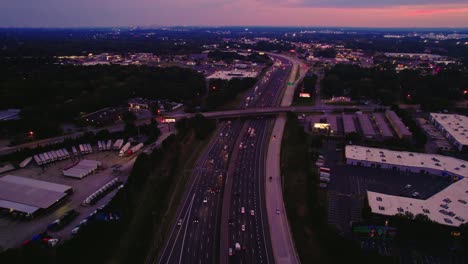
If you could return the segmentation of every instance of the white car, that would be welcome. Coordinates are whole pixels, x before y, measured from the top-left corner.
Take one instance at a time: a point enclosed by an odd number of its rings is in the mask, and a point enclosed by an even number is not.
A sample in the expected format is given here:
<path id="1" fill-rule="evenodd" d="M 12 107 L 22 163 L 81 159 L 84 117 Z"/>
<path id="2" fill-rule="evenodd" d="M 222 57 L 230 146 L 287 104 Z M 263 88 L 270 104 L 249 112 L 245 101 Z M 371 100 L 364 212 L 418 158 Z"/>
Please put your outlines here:
<path id="1" fill-rule="evenodd" d="M 245 208 L 243 207 L 241 207 L 241 213 L 244 214 L 245 212 Z"/>
<path id="2" fill-rule="evenodd" d="M 256 215 L 255 214 L 254 210 L 250 210 L 251 217 L 252 216 Z"/>
<path id="3" fill-rule="evenodd" d="M 232 248 L 229 248 L 228 252 L 229 256 L 232 256 L 233 255 L 233 251 Z"/>
<path id="4" fill-rule="evenodd" d="M 241 226 L 241 230 L 244 231 L 245 231 L 245 225 L 243 223 Z"/>
<path id="5" fill-rule="evenodd" d="M 203 200 L 203 204 L 204 202 L 206 205 L 207 201 L 207 199 L 206 196 Z"/>
<path id="6" fill-rule="evenodd" d="M 183 221 L 184 220 L 180 219 L 179 220 L 177 224 L 179 226 L 181 226 Z"/>

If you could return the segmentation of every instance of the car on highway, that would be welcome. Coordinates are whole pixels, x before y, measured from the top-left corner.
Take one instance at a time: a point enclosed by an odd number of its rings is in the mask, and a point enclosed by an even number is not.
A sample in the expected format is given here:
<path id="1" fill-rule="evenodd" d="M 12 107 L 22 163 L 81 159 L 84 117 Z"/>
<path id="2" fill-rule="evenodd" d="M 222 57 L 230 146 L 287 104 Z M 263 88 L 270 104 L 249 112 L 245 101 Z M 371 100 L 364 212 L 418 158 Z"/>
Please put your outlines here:
<path id="1" fill-rule="evenodd" d="M 199 219 L 197 217 L 194 219 L 194 223 L 199 223 Z"/>
<path id="2" fill-rule="evenodd" d="M 277 207 L 276 212 L 276 214 L 280 214 L 280 211 Z"/>
<path id="3" fill-rule="evenodd" d="M 206 196 L 203 200 L 203 203 L 206 204 L 207 203 L 207 199 Z"/>
<path id="4" fill-rule="evenodd" d="M 250 215 L 252 216 L 256 215 L 255 214 L 254 210 L 250 210 Z"/>
<path id="5" fill-rule="evenodd" d="M 233 256 L 233 252 L 232 248 L 229 248 L 228 251 L 229 256 Z"/>
<path id="6" fill-rule="evenodd" d="M 241 210 L 240 210 L 243 215 L 245 212 L 245 208 L 243 207 L 241 207 Z"/>
<path id="7" fill-rule="evenodd" d="M 177 225 L 180 226 L 182 225 L 183 219 L 179 219 Z"/>
<path id="8" fill-rule="evenodd" d="M 241 230 L 244 231 L 245 231 L 245 224 L 242 224 L 241 226 Z"/>

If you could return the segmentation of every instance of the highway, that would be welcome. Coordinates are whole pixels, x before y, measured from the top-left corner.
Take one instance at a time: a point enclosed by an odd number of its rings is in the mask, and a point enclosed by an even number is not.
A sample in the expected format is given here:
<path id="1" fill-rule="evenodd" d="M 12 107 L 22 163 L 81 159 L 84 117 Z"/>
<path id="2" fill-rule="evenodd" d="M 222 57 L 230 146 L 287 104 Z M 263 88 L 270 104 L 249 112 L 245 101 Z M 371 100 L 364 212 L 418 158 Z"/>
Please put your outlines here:
<path id="1" fill-rule="evenodd" d="M 271 128 L 272 121 L 268 118 L 260 118 L 256 120 L 234 120 L 230 122 L 222 122 L 214 137 L 198 160 L 192 173 L 175 220 L 159 257 L 155 262 L 162 263 L 274 263 L 269 234 L 268 221 L 265 211 L 264 182 L 265 176 L 264 172 L 267 137 Z M 246 97 L 241 106 L 247 108 L 252 108 L 261 105 L 269 106 L 277 104 L 283 86 L 290 69 L 290 64 L 275 66 L 271 68 Z M 246 213 L 241 215 L 239 201 L 245 203 Z M 235 243 L 242 244 L 242 250 L 234 252 Z M 233 256 L 228 258 L 228 246 L 233 250 Z M 245 140 L 246 146 L 240 149 L 238 144 Z M 232 220 L 235 226 L 228 227 L 228 218 Z M 247 133 L 249 127 L 255 128 L 255 133 Z M 245 231 L 241 230 L 242 223 L 245 223 Z M 232 208 L 225 215 L 225 208 Z M 237 166 L 238 162 L 242 162 L 242 166 Z M 281 63 L 288 63 L 283 58 Z M 254 210 L 252 216 L 250 210 Z"/>

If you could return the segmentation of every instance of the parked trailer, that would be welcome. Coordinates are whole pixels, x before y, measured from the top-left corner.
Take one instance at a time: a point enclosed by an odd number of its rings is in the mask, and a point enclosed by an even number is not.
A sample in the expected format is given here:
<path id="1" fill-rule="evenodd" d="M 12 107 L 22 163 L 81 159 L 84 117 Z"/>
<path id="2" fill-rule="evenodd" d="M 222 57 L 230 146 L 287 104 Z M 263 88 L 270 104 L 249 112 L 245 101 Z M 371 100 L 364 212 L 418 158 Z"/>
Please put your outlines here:
<path id="1" fill-rule="evenodd" d="M 66 155 L 64 151 L 62 150 L 64 149 L 61 149 L 57 150 L 60 155 L 60 158 L 61 160 L 66 159 Z"/>
<path id="2" fill-rule="evenodd" d="M 61 160 L 61 157 L 59 153 L 55 150 L 52 151 L 52 152 L 55 157 L 55 160 Z"/>
<path id="3" fill-rule="evenodd" d="M 96 142 L 98 143 L 98 147 L 99 151 L 100 151 L 104 150 L 102 144 L 102 142 L 100 141 Z"/>
<path id="4" fill-rule="evenodd" d="M 132 145 L 130 144 L 132 143 L 128 142 L 120 149 L 119 156 L 124 156 L 124 155 L 130 147 Z"/>
<path id="5" fill-rule="evenodd" d="M 83 145 L 84 144 L 79 144 L 79 149 L 82 154 L 86 154 L 87 152 Z"/>
<path id="6" fill-rule="evenodd" d="M 143 143 L 140 143 L 138 144 L 131 149 L 133 152 L 136 152 L 140 150 L 144 145 Z"/>
<path id="7" fill-rule="evenodd" d="M 88 153 L 93 153 L 93 149 L 91 145 L 92 144 L 86 144 L 88 149 Z"/>
<path id="8" fill-rule="evenodd" d="M 47 155 L 50 157 L 51 162 L 55 161 L 57 159 L 52 152 L 53 151 L 49 151 L 48 153 L 47 151 Z"/>
<path id="9" fill-rule="evenodd" d="M 78 152 L 75 146 L 72 146 L 72 151 L 75 156 L 78 155 Z"/>
<path id="10" fill-rule="evenodd" d="M 106 146 L 106 150 L 110 150 L 112 146 L 112 140 L 109 139 L 107 142 Z"/>
<path id="11" fill-rule="evenodd" d="M 27 157 L 26 159 L 21 162 L 19 166 L 22 168 L 26 167 L 31 161 L 33 158 L 31 157 Z"/>
<path id="12" fill-rule="evenodd" d="M 66 158 L 68 159 L 70 156 L 70 155 L 67 149 L 66 150 L 65 148 L 61 150 L 64 152 Z"/>
<path id="13" fill-rule="evenodd" d="M 45 153 L 42 154 L 46 157 L 45 158 L 47 163 L 51 162 L 52 160 L 52 159 L 48 154 L 46 151 Z"/>
<path id="14" fill-rule="evenodd" d="M 120 150 L 122 148 L 124 141 L 123 139 L 119 139 L 117 140 L 116 140 L 113 146 L 113 149 L 116 150 Z"/>
<path id="15" fill-rule="evenodd" d="M 38 155 L 34 155 L 33 157 L 35 161 L 37 164 L 38 165 L 42 165 L 43 164 L 42 161 Z"/>
<path id="16" fill-rule="evenodd" d="M 47 157 L 43 154 L 45 153 L 42 153 L 38 154 L 38 155 L 40 159 L 42 164 L 46 164 L 47 162 Z"/>

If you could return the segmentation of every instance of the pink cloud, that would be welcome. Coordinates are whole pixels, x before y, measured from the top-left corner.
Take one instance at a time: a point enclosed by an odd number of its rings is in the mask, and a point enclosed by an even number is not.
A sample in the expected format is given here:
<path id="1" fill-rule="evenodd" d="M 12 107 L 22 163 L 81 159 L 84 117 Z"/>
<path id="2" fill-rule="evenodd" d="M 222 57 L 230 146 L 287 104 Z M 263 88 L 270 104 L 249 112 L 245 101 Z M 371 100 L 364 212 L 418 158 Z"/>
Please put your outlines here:
<path id="1" fill-rule="evenodd" d="M 453 8 L 448 8 L 450 9 L 423 9 L 415 10 L 410 12 L 411 15 L 423 15 L 438 14 L 457 13 L 468 13 L 468 8 L 461 8 L 457 9 Z"/>

